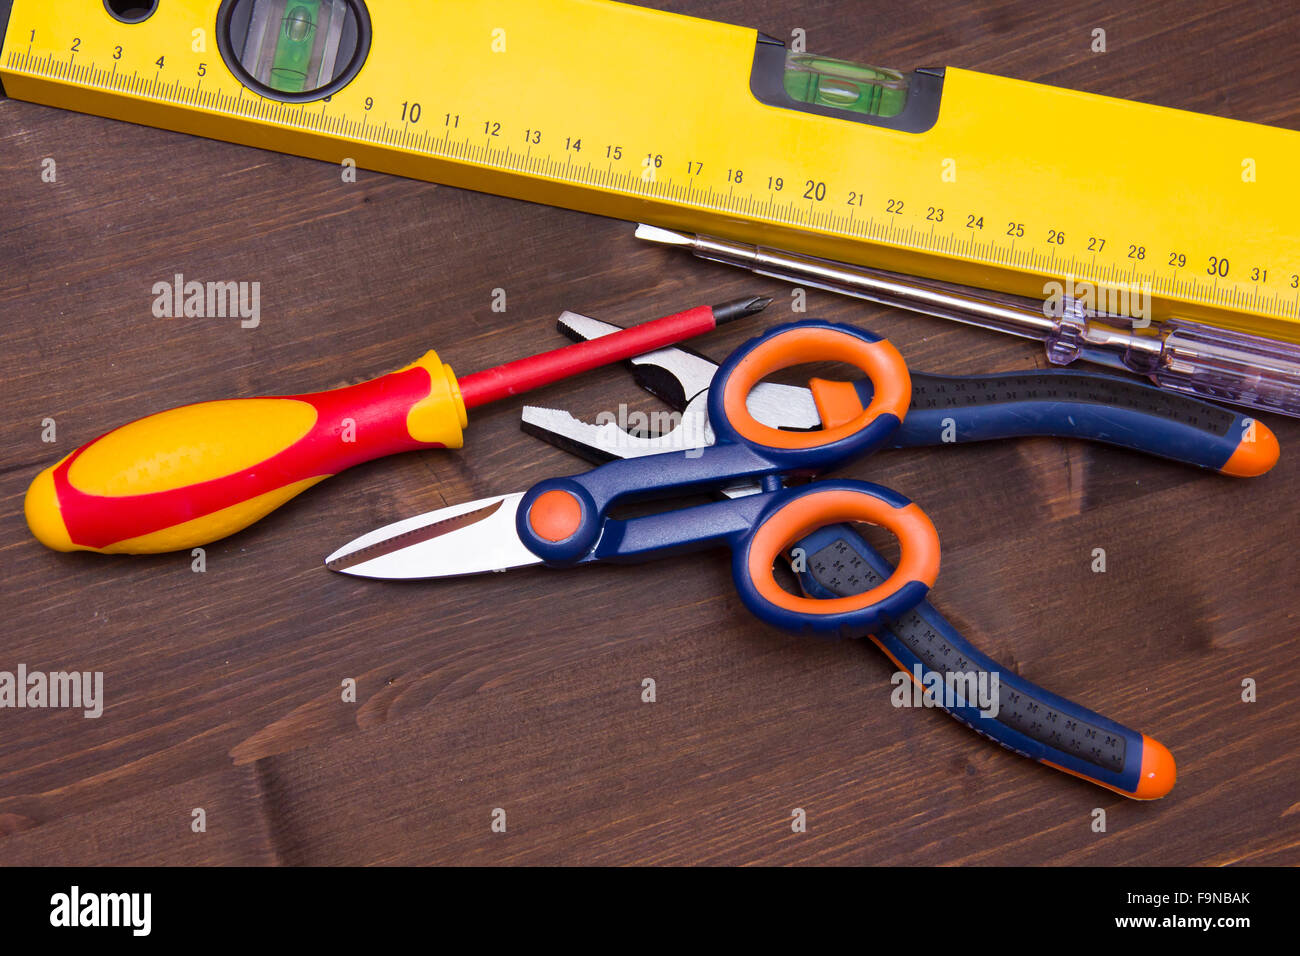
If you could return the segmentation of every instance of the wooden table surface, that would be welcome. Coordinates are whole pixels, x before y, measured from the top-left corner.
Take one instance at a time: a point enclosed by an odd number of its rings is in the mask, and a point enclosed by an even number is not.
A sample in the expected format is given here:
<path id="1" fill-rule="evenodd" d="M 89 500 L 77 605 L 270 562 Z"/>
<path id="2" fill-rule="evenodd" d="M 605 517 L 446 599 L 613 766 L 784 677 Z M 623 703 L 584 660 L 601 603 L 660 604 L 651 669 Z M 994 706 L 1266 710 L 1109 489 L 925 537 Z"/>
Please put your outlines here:
<path id="1" fill-rule="evenodd" d="M 330 165 L 8 100 L 0 101 L 0 365 L 4 386 L 0 480 L 0 669 L 103 671 L 106 709 L 97 721 L 66 710 L 0 710 L 0 862 L 12 864 L 845 863 L 872 864 L 1296 864 L 1300 859 L 1297 501 L 1300 422 L 1272 417 L 1285 457 L 1268 477 L 1236 481 L 1107 447 L 1047 439 L 883 453 L 846 470 L 908 493 L 934 518 L 946 550 L 935 603 L 978 646 L 1025 677 L 1163 740 L 1179 759 L 1179 784 L 1164 801 L 1136 803 L 1013 756 L 941 715 L 891 707 L 890 662 L 869 644 L 801 640 L 758 624 L 739 604 L 722 554 L 562 573 L 537 570 L 436 584 L 380 584 L 326 572 L 323 555 L 386 521 L 577 470 L 577 460 L 519 432 L 517 402 L 476 410 L 462 452 L 409 454 L 358 467 L 312 490 L 246 532 L 207 547 L 206 572 L 194 573 L 189 554 L 121 558 L 47 552 L 26 532 L 22 495 L 37 471 L 109 427 L 166 407 L 204 399 L 311 391 L 359 381 L 404 364 L 432 345 L 462 374 L 562 342 L 553 320 L 565 308 L 624 323 L 757 291 L 778 297 L 766 317 L 724 329 L 700 346 L 718 357 L 790 310 L 789 288 L 635 241 L 626 223 L 362 171 L 351 185 Z M 667 0 L 652 5 L 755 26 L 778 37 L 802 27 L 818 53 L 901 67 L 943 64 L 1300 129 L 1300 17 L 1293 3 L 1082 2 L 1046 9 L 1032 0 L 917 0 L 878 8 L 843 0 Z M 916 368 L 961 374 L 1044 365 L 1040 348 L 1008 338 L 813 292 L 808 313 L 886 333 Z M 261 321 L 153 318 L 152 285 L 174 275 L 261 282 Z M 623 369 L 609 368 L 534 397 L 589 415 L 641 399 Z M 1123 150 L 1102 131 L 1075 131 L 1061 118 L 1062 149 Z M 1090 52 L 1093 28 L 1106 29 L 1108 53 Z M 44 157 L 57 160 L 57 184 L 39 179 Z M 807 833 L 791 832 L 792 809 L 807 811 Z M 1243 679 L 1257 681 L 1258 702 L 1241 702 Z M 507 833 L 491 832 L 493 809 L 506 809 Z M 1091 571 L 1093 548 L 1106 549 L 1107 572 Z M 657 681 L 657 702 L 640 701 L 645 677 Z M 357 702 L 341 701 L 343 679 L 356 679 Z M 42 442 L 44 419 L 56 420 L 57 444 Z M 495 288 L 507 290 L 507 312 L 491 310 Z M 1092 830 L 1094 808 L 1107 810 L 1106 833 Z M 206 832 L 192 832 L 194 809 L 205 810 Z"/>

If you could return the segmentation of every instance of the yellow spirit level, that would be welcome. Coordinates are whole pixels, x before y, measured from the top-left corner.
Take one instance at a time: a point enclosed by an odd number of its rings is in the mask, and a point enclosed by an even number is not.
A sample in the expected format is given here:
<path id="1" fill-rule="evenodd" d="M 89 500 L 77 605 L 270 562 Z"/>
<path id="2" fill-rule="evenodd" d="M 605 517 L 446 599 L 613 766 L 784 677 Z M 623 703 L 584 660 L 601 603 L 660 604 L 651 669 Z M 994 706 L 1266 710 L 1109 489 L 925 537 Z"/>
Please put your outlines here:
<path id="1" fill-rule="evenodd" d="M 1042 295 L 1046 282 L 1072 279 L 1106 289 L 1149 288 L 1152 318 L 1183 317 L 1300 342 L 1300 133 L 947 68 L 900 73 L 792 53 L 755 30 L 599 0 L 486 0 L 425 4 L 348 0 L 0 0 L 11 7 L 0 53 L 0 84 L 15 98 L 321 159 L 622 218 L 1022 295 Z"/>

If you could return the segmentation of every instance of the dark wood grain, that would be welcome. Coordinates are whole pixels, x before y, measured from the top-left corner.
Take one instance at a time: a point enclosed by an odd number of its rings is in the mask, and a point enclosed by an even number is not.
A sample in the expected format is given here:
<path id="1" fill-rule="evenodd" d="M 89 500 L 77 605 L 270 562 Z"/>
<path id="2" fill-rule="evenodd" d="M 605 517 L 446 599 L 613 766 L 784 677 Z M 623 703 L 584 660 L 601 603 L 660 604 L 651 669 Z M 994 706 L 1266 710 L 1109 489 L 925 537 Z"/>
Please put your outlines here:
<path id="1" fill-rule="evenodd" d="M 315 390 L 361 380 L 405 363 L 432 345 L 462 374 L 560 342 L 552 321 L 566 307 L 623 323 L 759 290 L 778 296 L 767 322 L 789 309 L 784 287 L 636 243 L 627 224 L 367 172 L 345 185 L 333 166 L 10 101 L 0 101 L 0 363 L 5 391 L 0 476 L 1 668 L 103 670 L 108 707 L 98 721 L 65 711 L 0 710 L 0 863 L 1002 863 L 1300 863 L 1297 501 L 1299 422 L 1274 418 L 1284 462 L 1265 479 L 1237 482 L 1108 448 L 1045 439 L 881 454 L 848 470 L 908 493 L 932 515 L 946 548 L 936 603 L 979 647 L 1034 681 L 1164 740 L 1179 758 L 1179 784 L 1167 800 L 1140 805 L 1012 756 L 938 714 L 894 710 L 889 701 L 891 664 L 870 646 L 803 641 L 758 625 L 740 606 L 721 556 L 407 586 L 346 579 L 321 568 L 322 555 L 361 532 L 395 518 L 577 469 L 576 460 L 520 433 L 515 403 L 476 410 L 463 452 L 412 454 L 359 467 L 318 487 L 245 533 L 208 547 L 206 573 L 192 573 L 188 555 L 124 558 L 53 554 L 32 541 L 21 514 L 24 489 L 37 470 L 111 426 L 172 405 L 212 398 Z M 891 5 L 674 0 L 656 6 L 749 24 L 781 37 L 803 27 L 812 50 L 895 66 L 947 64 L 1300 129 L 1300 17 L 1293 3 L 1069 3 L 920 1 Z M 887 333 L 917 369 L 963 373 L 1041 366 L 1037 347 L 990 334 L 814 293 L 810 312 Z M 154 319 L 150 286 L 178 271 L 192 278 L 260 281 L 263 319 L 255 331 L 230 320 Z M 589 414 L 638 398 L 624 371 L 609 368 L 535 397 Z M 1099 134 L 1075 138 L 1062 118 L 1062 148 L 1124 149 Z M 755 331 L 737 323 L 703 346 L 721 356 Z M 1109 53 L 1089 52 L 1090 29 L 1107 29 Z M 58 183 L 39 181 L 42 158 L 57 159 Z M 1108 573 L 1090 572 L 1092 548 L 1107 549 Z M 658 703 L 640 702 L 642 678 L 658 681 Z M 793 807 L 808 811 L 808 833 L 790 832 Z M 1239 701 L 1245 677 L 1258 681 L 1259 703 Z M 341 680 L 358 681 L 358 703 L 340 702 Z M 507 809 L 508 833 L 488 829 L 495 807 Z M 44 418 L 57 420 L 58 444 L 41 443 Z M 1108 833 L 1090 830 L 1093 808 L 1109 813 Z M 206 809 L 207 833 L 190 831 L 193 808 Z M 496 287 L 509 295 L 505 314 L 489 308 Z"/>

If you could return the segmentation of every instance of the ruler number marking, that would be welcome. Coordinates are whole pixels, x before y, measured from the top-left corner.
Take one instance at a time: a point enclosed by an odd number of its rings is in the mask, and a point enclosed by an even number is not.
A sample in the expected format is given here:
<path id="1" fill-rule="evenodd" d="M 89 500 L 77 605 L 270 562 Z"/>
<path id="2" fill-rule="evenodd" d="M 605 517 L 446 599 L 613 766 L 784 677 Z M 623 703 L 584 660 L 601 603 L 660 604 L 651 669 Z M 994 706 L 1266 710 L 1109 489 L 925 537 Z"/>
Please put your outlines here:
<path id="1" fill-rule="evenodd" d="M 1233 271 L 1229 249 L 1210 254 L 1193 248 L 1168 251 L 1163 263 L 1170 272 L 1139 272 L 1138 263 L 1147 264 L 1148 244 L 1123 241 L 1114 262 L 1107 236 L 1089 235 L 1081 245 L 1092 255 L 1090 262 L 1068 252 L 1066 229 L 1047 228 L 1044 248 L 1015 249 L 1030 225 L 1019 219 L 1007 219 L 1006 243 L 978 241 L 989 211 L 963 213 L 942 232 L 936 226 L 949 222 L 945 205 L 921 205 L 929 230 L 901 226 L 909 204 L 899 197 L 884 198 L 885 222 L 857 218 L 857 209 L 866 209 L 868 193 L 856 189 L 843 192 L 845 214 L 817 208 L 835 188 L 815 175 L 799 177 L 807 204 L 777 203 L 789 172 L 745 178 L 743 167 L 719 164 L 719 178 L 729 185 L 725 192 L 699 186 L 707 159 L 673 157 L 673 169 L 686 169 L 681 184 L 663 176 L 665 155 L 647 151 L 640 174 L 616 167 L 624 158 L 624 145 L 612 141 L 605 146 L 606 169 L 572 162 L 572 152 L 581 152 L 582 138 L 565 138 L 565 163 L 532 154 L 532 147 L 543 143 L 541 131 L 531 126 L 523 132 L 528 151 L 452 141 L 449 131 L 460 128 L 461 113 L 444 113 L 444 134 L 437 138 L 413 132 L 349 120 L 345 113 L 331 114 L 328 97 L 317 113 L 245 98 L 242 84 L 230 92 L 202 89 L 208 63 L 198 62 L 193 85 L 183 85 L 179 76 L 166 83 L 160 74 L 167 66 L 165 53 L 152 62 L 157 71 L 151 80 L 117 70 L 127 55 L 119 43 L 104 52 L 112 58 L 107 71 L 92 63 L 75 64 L 75 56 L 83 53 L 81 37 L 66 37 L 70 59 L 56 62 L 53 52 L 33 55 L 37 29 L 30 29 L 26 56 L 13 50 L 7 62 L 22 71 L 223 112 L 317 130 L 356 135 L 375 143 L 400 143 L 429 155 L 451 157 L 481 154 L 503 168 L 538 170 L 556 177 L 642 195 L 677 198 L 701 208 L 765 218 L 785 224 L 809 227 L 988 262 L 1006 263 L 1051 272 L 1070 265 L 1081 277 L 1117 281 L 1122 277 L 1149 280 L 1156 291 L 1209 304 L 1270 303 L 1277 313 L 1300 315 L 1300 273 L 1293 264 L 1248 264 Z M 422 103 L 408 100 L 401 104 L 402 123 L 416 125 L 422 121 Z M 484 122 L 484 136 L 500 137 L 502 121 Z M 1186 275 L 1190 252 L 1202 263 L 1201 274 Z M 374 110 L 374 96 L 364 97 L 363 113 Z M 1295 293 L 1284 304 L 1279 287 Z"/>

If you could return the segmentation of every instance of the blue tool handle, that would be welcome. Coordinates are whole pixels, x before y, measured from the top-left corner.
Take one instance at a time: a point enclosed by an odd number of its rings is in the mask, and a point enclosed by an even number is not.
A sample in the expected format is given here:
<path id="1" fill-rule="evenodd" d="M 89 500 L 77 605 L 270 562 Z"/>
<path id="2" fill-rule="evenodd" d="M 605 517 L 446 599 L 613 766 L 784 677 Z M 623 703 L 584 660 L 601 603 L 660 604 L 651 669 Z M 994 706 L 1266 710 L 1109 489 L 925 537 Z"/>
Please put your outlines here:
<path id="1" fill-rule="evenodd" d="M 904 358 L 890 342 L 864 329 L 809 318 L 773 328 L 741 345 L 716 369 L 708 392 L 707 413 L 718 446 L 745 445 L 777 464 L 786 474 L 813 475 L 886 445 L 905 416 L 911 392 L 910 374 Z M 815 395 L 823 428 L 812 430 L 783 430 L 755 420 L 746 403 L 750 392 L 766 377 L 780 370 L 814 362 L 838 362 L 853 366 L 865 374 L 867 400 L 857 403 L 853 389 L 845 383 L 828 383 L 824 402 Z M 838 399 L 847 391 L 851 409 Z"/>
<path id="2" fill-rule="evenodd" d="M 829 637 L 862 636 L 915 607 L 933 584 L 939 571 L 940 545 L 934 525 L 915 503 L 888 488 L 862 481 L 828 480 L 624 520 L 607 518 L 592 503 L 583 479 L 602 471 L 598 469 L 578 478 L 545 480 L 525 495 L 516 514 L 516 532 L 528 548 L 549 564 L 559 566 L 593 562 L 635 563 L 720 546 L 732 550 L 733 579 L 742 602 L 753 614 L 768 624 L 798 633 Z M 846 521 L 862 521 L 888 529 L 900 541 L 900 564 L 875 585 L 829 601 L 788 593 L 776 580 L 772 569 L 789 545 L 807 535 L 808 529 Z"/>
<path id="3" fill-rule="evenodd" d="M 979 733 L 1016 752 L 1136 799 L 1161 798 L 1175 784 L 1175 765 L 1169 751 L 1157 741 L 1043 689 L 999 665 L 968 642 L 928 601 L 919 602 L 910 612 L 877 629 L 871 638 L 907 676 L 893 694 L 904 703 L 923 703 L 927 695 L 936 705 Z M 824 527 L 803 538 L 792 553 L 799 583 L 809 597 L 832 599 L 873 587 L 893 572 L 893 566 L 847 524 Z"/>
<path id="4" fill-rule="evenodd" d="M 1032 436 L 1072 437 L 1106 443 L 1237 476 L 1264 474 L 1278 460 L 1278 441 L 1266 425 L 1229 409 L 1116 376 L 1069 370 L 1048 370 L 969 376 L 945 376 L 913 372 L 911 404 L 901 426 L 891 439 L 890 447 L 899 448 Z M 871 401 L 872 384 L 864 379 L 854 383 L 863 405 Z"/>

